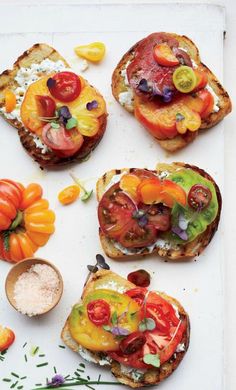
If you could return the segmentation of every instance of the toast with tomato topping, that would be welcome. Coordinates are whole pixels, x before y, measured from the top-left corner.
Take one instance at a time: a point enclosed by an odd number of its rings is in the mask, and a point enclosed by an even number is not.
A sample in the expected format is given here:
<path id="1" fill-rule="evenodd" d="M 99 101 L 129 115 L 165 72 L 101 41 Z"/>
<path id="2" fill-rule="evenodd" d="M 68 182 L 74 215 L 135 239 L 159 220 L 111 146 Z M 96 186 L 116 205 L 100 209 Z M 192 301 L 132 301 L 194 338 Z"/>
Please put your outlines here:
<path id="1" fill-rule="evenodd" d="M 84 79 L 74 73 L 65 59 L 53 48 L 43 43 L 34 45 L 20 56 L 14 64 L 12 70 L 5 70 L 0 76 L 0 115 L 9 123 L 16 128 L 22 145 L 30 156 L 42 167 L 50 167 L 69 163 L 75 161 L 83 161 L 97 145 L 105 132 L 107 119 L 106 104 L 101 94 Z M 56 75 L 62 76 L 60 81 Z"/>
<path id="2" fill-rule="evenodd" d="M 135 44 L 122 58 L 115 69 L 112 76 L 112 91 L 115 98 L 127 111 L 135 115 L 136 119 L 156 138 L 161 147 L 170 152 L 174 152 L 186 146 L 196 138 L 200 130 L 205 130 L 215 125 L 225 117 L 231 110 L 231 102 L 229 96 L 217 78 L 208 67 L 201 62 L 198 48 L 188 37 L 170 33 L 154 33 Z M 188 92 L 184 91 L 183 86 Z M 193 83 L 190 89 L 191 82 Z"/>
<path id="3" fill-rule="evenodd" d="M 73 307 L 72 311 L 65 324 L 61 334 L 62 339 L 67 346 L 86 360 L 93 363 L 108 367 L 119 382 L 134 388 L 158 384 L 170 375 L 179 365 L 186 353 L 189 345 L 190 331 L 190 325 L 188 315 L 180 303 L 175 299 L 162 292 L 150 292 L 146 289 L 139 287 L 113 272 L 101 269 L 91 276 L 84 289 L 80 302 Z M 131 314 L 131 318 L 135 318 L 135 314 L 139 318 L 138 322 L 133 321 L 134 330 L 139 328 L 143 314 L 144 294 L 146 298 L 145 309 L 150 316 L 150 310 L 160 310 L 156 319 L 159 325 L 153 321 L 155 328 L 151 330 L 145 329 L 142 334 L 139 330 L 138 335 L 146 338 L 145 344 L 136 352 L 127 354 L 120 352 L 121 344 L 131 346 L 129 339 L 135 337 L 137 342 L 137 332 L 121 337 L 114 338 L 117 345 L 114 351 L 106 352 L 105 347 L 99 350 L 102 338 L 108 350 L 112 345 L 111 334 L 105 330 L 95 321 L 99 312 L 98 308 L 103 311 L 102 321 L 108 321 L 108 311 L 104 311 L 108 303 L 109 313 L 113 319 L 118 316 L 113 314 L 120 306 L 123 311 L 117 321 L 123 321 L 121 326 L 129 328 L 131 320 L 124 320 Z M 160 363 L 144 364 L 143 357 L 154 353 L 154 348 Z M 86 326 L 84 337 L 80 326 L 80 315 L 85 316 Z M 139 305 L 136 314 L 129 313 L 131 306 Z M 87 304 L 88 317 L 82 313 Z M 96 303 L 97 310 L 90 311 Z M 151 339 L 153 351 L 148 346 Z M 157 340 L 159 344 L 164 343 L 161 347 L 156 344 Z M 93 299 L 99 296 L 99 302 Z M 92 329 L 92 339 L 89 335 Z M 106 339 L 107 333 L 110 338 Z M 88 346 L 91 341 L 91 347 Z"/>
<path id="4" fill-rule="evenodd" d="M 107 256 L 119 260 L 152 254 L 156 254 L 160 256 L 174 260 L 199 256 L 212 239 L 218 227 L 220 218 L 222 201 L 219 188 L 212 177 L 202 169 L 185 163 L 176 162 L 172 164 L 158 164 L 155 171 L 144 169 L 124 169 L 112 170 L 104 174 L 97 182 L 98 217 L 99 221 L 99 234 L 102 247 Z"/>

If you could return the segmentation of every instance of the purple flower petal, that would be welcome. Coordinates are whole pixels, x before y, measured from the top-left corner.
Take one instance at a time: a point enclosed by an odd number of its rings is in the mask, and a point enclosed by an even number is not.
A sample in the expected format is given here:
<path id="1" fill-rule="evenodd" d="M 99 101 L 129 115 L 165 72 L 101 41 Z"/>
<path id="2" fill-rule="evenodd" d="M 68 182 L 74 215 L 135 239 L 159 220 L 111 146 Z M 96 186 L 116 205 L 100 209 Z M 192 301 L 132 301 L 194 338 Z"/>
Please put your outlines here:
<path id="1" fill-rule="evenodd" d="M 173 92 L 170 88 L 166 87 L 163 88 L 163 93 L 162 98 L 165 103 L 169 103 L 172 100 L 173 96 Z"/>
<path id="2" fill-rule="evenodd" d="M 68 107 L 67 106 L 63 106 L 59 108 L 58 113 L 59 117 L 61 117 L 61 116 L 66 119 L 67 119 L 67 120 L 71 118 L 72 116 L 70 112 Z"/>
<path id="3" fill-rule="evenodd" d="M 92 109 L 96 109 L 98 106 L 98 102 L 95 100 L 92 101 L 87 103 L 86 106 L 87 110 L 91 111 Z"/>
<path id="4" fill-rule="evenodd" d="M 188 236 L 186 231 L 181 229 L 179 226 L 173 226 L 175 227 L 171 227 L 173 228 L 171 229 L 173 233 L 174 233 L 183 240 L 185 241 L 188 240 Z"/>
<path id="5" fill-rule="evenodd" d="M 47 382 L 47 385 L 54 388 L 59 387 L 64 384 L 65 380 L 63 376 L 59 374 L 57 374 L 52 378 L 51 382 Z"/>
<path id="6" fill-rule="evenodd" d="M 118 336 L 126 336 L 130 334 L 130 333 L 127 329 L 119 327 L 112 327 L 111 332 L 113 335 Z"/>
<path id="7" fill-rule="evenodd" d="M 150 86 L 149 88 L 148 83 L 146 79 L 141 79 L 138 85 L 138 87 L 137 87 L 140 92 L 142 92 L 146 93 L 150 92 Z"/>

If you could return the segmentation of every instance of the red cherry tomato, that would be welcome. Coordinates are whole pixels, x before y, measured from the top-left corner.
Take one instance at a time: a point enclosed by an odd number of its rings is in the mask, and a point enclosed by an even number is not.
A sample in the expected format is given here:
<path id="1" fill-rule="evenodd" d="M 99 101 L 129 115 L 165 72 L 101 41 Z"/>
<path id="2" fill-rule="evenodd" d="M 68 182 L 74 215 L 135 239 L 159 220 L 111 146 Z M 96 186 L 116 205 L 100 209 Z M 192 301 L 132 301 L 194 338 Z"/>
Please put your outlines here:
<path id="1" fill-rule="evenodd" d="M 189 192 L 188 197 L 188 203 L 190 207 L 196 210 L 200 211 L 206 208 L 209 204 L 212 198 L 212 194 L 209 188 L 203 185 L 197 184 L 193 186 L 192 186 Z"/>
<path id="2" fill-rule="evenodd" d="M 119 187 L 119 183 L 112 186 L 103 196 L 99 204 L 98 209 L 98 217 L 101 229 L 105 234 L 112 238 L 118 238 L 122 232 L 125 227 L 132 221 L 132 216 L 136 208 L 135 204 L 130 197 L 121 191 Z"/>
<path id="3" fill-rule="evenodd" d="M 150 284 L 150 275 L 147 271 L 140 269 L 142 270 L 135 271 L 128 274 L 127 278 L 130 282 L 135 284 L 137 286 L 144 287 L 148 287 Z"/>
<path id="4" fill-rule="evenodd" d="M 201 89 L 205 88 L 206 84 L 207 86 L 208 80 L 208 76 L 206 72 L 198 69 L 195 69 L 194 71 L 197 77 L 197 84 L 195 88 L 195 91 L 197 91 Z"/>
<path id="5" fill-rule="evenodd" d="M 141 349 L 144 345 L 146 341 L 146 338 L 143 332 L 141 332 L 137 331 L 132 333 L 123 339 L 120 344 L 120 349 L 123 354 L 130 355 L 136 352 Z"/>
<path id="6" fill-rule="evenodd" d="M 201 89 L 198 93 L 197 91 L 197 95 L 203 102 L 203 107 L 200 113 L 201 118 L 206 118 L 209 114 L 213 112 L 214 102 L 214 98 L 212 94 L 206 89 Z"/>
<path id="7" fill-rule="evenodd" d="M 131 221 L 130 225 L 125 229 L 124 230 L 121 234 L 119 238 L 119 243 L 126 248 L 139 248 L 146 247 L 149 245 L 153 244 L 156 240 L 157 236 L 155 227 L 153 226 L 154 225 L 148 224 L 144 226 L 140 226 L 137 221 L 134 220 L 133 222 Z"/>
<path id="8" fill-rule="evenodd" d="M 107 324 L 110 318 L 111 313 L 110 311 L 110 307 L 108 303 L 102 299 L 100 299 L 89 302 L 87 306 L 87 310 L 88 316 L 91 322 L 98 326 L 104 325 Z"/>
<path id="9" fill-rule="evenodd" d="M 48 79 L 47 84 L 49 90 L 53 97 L 63 102 L 70 102 L 74 100 L 80 95 L 81 89 L 81 83 L 80 79 L 75 73 L 71 72 L 68 72 L 64 71 L 66 72 L 61 72 L 57 73 L 51 78 Z"/>
<path id="10" fill-rule="evenodd" d="M 9 348 L 12 343 L 13 343 L 15 339 L 15 335 L 13 331 L 12 330 L 8 328 L 3 328 L 1 325 L 0 328 L 0 352 L 4 351 Z"/>
<path id="11" fill-rule="evenodd" d="M 50 96 L 36 95 L 36 100 L 38 104 L 38 108 L 39 110 L 40 116 L 45 117 L 54 117 L 56 108 L 56 104 L 55 102 Z"/>
<path id="12" fill-rule="evenodd" d="M 42 136 L 43 142 L 59 156 L 62 157 L 68 157 L 74 155 L 81 147 L 83 143 L 83 137 L 76 129 L 67 131 L 64 127 L 65 126 L 61 126 L 55 129 L 51 127 L 50 123 L 43 127 Z"/>

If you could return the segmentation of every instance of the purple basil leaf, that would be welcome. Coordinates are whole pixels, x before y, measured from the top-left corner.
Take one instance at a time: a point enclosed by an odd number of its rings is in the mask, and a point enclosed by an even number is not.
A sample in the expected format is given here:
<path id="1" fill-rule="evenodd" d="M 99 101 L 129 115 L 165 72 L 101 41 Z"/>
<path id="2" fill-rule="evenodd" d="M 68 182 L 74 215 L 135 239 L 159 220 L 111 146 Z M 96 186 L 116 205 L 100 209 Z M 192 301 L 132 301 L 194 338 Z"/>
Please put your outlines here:
<path id="1" fill-rule="evenodd" d="M 179 226 L 175 226 L 173 227 L 172 228 L 172 232 L 174 233 L 183 240 L 185 241 L 188 240 L 188 236 L 186 231 L 181 229 Z"/>
<path id="2" fill-rule="evenodd" d="M 47 86 L 49 89 L 54 87 L 56 83 L 56 82 L 53 78 L 49 78 L 47 81 Z"/>
<path id="3" fill-rule="evenodd" d="M 139 218 L 138 223 L 140 227 L 143 227 L 147 225 L 148 221 L 148 219 L 146 215 L 142 216 L 144 217 Z"/>
<path id="4" fill-rule="evenodd" d="M 116 336 L 126 336 L 130 334 L 130 333 L 127 329 L 119 327 L 112 327 L 111 329 L 111 333 Z"/>
<path id="5" fill-rule="evenodd" d="M 72 116 L 70 112 L 68 107 L 67 106 L 63 106 L 58 109 L 58 114 L 61 118 L 61 116 L 66 119 L 70 119 Z"/>
<path id="6" fill-rule="evenodd" d="M 137 87 L 140 92 L 142 92 L 146 93 L 150 92 L 150 86 L 149 88 L 148 83 L 146 79 L 141 79 L 138 85 L 138 87 Z"/>
<path id="7" fill-rule="evenodd" d="M 88 270 L 93 273 L 96 273 L 98 271 L 98 267 L 96 266 L 91 265 L 87 265 Z"/>
<path id="8" fill-rule="evenodd" d="M 173 96 L 173 92 L 170 88 L 166 87 L 163 88 L 163 93 L 162 98 L 165 103 L 169 103 L 172 100 Z"/>
<path id="9" fill-rule="evenodd" d="M 98 102 L 95 100 L 92 101 L 87 103 L 86 106 L 87 110 L 91 111 L 92 109 L 96 109 L 98 106 Z"/>

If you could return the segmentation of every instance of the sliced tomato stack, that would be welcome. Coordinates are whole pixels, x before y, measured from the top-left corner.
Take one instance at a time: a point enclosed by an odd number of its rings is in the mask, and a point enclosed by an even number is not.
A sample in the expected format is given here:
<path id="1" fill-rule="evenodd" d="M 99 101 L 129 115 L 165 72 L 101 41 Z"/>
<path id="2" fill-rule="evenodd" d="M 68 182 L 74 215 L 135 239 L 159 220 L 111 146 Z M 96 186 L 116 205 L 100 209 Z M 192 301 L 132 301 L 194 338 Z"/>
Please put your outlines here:
<path id="1" fill-rule="evenodd" d="M 120 348 L 118 351 L 110 352 L 109 356 L 113 359 L 125 365 L 140 369 L 150 368 L 153 367 L 144 362 L 145 355 L 151 355 L 158 356 L 161 364 L 162 364 L 169 360 L 175 352 L 185 333 L 187 328 L 187 323 L 186 318 L 182 318 L 168 301 L 155 292 L 149 292 L 144 288 L 138 287 L 126 292 L 127 295 L 139 304 L 141 313 L 141 321 L 147 319 L 151 319 L 155 322 L 152 330 L 145 330 L 142 332 L 133 332 L 128 337 L 124 338 L 120 344 Z"/>
<path id="2" fill-rule="evenodd" d="M 117 241 L 125 248 L 144 248 L 155 243 L 159 233 L 170 229 L 170 225 L 171 209 L 176 202 L 186 206 L 186 193 L 179 185 L 169 180 L 161 180 L 153 173 L 146 170 L 137 169 L 132 172 L 122 176 L 120 182 L 113 185 L 106 191 L 99 203 L 98 210 L 98 216 L 101 230 L 106 236 Z"/>

